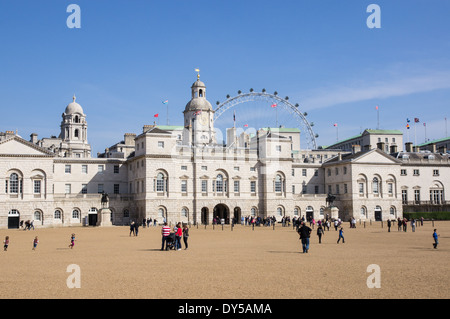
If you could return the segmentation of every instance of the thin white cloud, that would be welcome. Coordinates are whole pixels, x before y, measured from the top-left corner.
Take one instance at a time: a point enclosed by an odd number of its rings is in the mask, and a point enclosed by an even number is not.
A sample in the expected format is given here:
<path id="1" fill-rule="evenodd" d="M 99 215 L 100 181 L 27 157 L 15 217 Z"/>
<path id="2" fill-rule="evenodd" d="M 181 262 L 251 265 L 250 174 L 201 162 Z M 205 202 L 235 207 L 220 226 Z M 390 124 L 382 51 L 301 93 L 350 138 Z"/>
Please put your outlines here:
<path id="1" fill-rule="evenodd" d="M 432 73 L 409 76 L 405 76 L 401 78 L 390 76 L 382 81 L 378 80 L 369 83 L 353 85 L 343 85 L 330 88 L 322 88 L 314 92 L 310 92 L 306 98 L 302 102 L 302 107 L 306 110 L 325 108 L 341 104 L 363 101 L 373 99 L 383 99 L 391 97 L 404 96 L 417 93 L 427 92 L 439 89 L 446 89 L 450 88 L 450 71 L 438 71 Z"/>

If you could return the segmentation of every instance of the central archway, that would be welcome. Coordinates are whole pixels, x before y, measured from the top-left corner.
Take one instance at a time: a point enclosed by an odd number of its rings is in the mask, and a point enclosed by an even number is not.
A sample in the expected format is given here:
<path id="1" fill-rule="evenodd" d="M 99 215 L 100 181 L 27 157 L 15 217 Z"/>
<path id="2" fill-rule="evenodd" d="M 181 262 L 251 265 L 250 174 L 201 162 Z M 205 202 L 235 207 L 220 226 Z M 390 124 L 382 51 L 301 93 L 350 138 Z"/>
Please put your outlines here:
<path id="1" fill-rule="evenodd" d="M 213 214 L 213 218 L 217 218 L 216 219 L 219 224 L 221 220 L 222 220 L 222 218 L 227 225 L 230 221 L 230 216 L 229 209 L 226 205 L 221 203 L 222 204 L 218 204 L 214 207 Z"/>

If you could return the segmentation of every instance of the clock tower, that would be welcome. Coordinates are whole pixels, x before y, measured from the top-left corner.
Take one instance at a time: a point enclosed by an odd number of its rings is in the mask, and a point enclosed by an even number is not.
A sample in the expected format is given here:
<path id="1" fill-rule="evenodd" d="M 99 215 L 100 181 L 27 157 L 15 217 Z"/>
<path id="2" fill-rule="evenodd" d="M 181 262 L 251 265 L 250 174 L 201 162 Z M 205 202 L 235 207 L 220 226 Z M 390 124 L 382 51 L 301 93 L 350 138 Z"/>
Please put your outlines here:
<path id="1" fill-rule="evenodd" d="M 197 79 L 191 87 L 191 99 L 187 104 L 184 111 L 184 128 L 185 126 L 183 141 L 184 139 L 184 144 L 191 145 L 214 145 L 216 142 L 213 119 L 214 115 L 214 111 L 210 103 L 206 98 L 206 85 L 200 80 L 200 76 L 198 74 Z"/>

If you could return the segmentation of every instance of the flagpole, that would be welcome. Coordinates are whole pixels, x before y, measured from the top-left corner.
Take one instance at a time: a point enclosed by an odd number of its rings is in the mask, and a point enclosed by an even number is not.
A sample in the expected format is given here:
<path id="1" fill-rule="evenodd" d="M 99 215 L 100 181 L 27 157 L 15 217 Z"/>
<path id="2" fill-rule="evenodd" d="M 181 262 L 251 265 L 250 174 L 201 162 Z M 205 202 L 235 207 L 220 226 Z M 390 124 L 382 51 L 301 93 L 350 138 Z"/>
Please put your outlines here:
<path id="1" fill-rule="evenodd" d="M 445 116 L 445 136 L 447 139 L 448 134 L 447 136 L 447 119 Z"/>
<path id="2" fill-rule="evenodd" d="M 377 131 L 379 128 L 379 108 L 380 107 L 376 106 L 377 114 Z"/>
<path id="3" fill-rule="evenodd" d="M 426 123 L 424 123 L 425 137 L 425 144 L 427 141 L 427 136 L 426 127 Z"/>
<path id="4" fill-rule="evenodd" d="M 167 126 L 169 126 L 169 114 L 168 107 L 168 103 L 166 103 L 167 111 Z"/>

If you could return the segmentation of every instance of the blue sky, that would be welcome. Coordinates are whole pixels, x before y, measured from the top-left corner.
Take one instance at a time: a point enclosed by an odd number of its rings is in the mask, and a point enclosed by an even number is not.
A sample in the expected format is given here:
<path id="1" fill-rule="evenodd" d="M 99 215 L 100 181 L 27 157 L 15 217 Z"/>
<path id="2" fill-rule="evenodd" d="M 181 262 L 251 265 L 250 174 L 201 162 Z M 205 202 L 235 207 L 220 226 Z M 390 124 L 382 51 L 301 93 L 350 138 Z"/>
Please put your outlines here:
<path id="1" fill-rule="evenodd" d="M 246 92 L 251 88 L 259 92 L 263 87 L 269 92 L 278 91 L 280 96 L 289 96 L 291 103 L 300 103 L 300 110 L 308 113 L 308 119 L 315 123 L 314 132 L 319 134 L 318 145 L 327 145 L 359 133 L 366 128 L 376 128 L 378 124 L 375 106 L 379 105 L 380 128 L 402 130 L 406 133 L 406 119 L 417 117 L 421 122 L 416 131 L 418 144 L 425 140 L 425 121 L 427 138 L 434 139 L 445 137 L 445 117 L 450 118 L 450 26 L 448 22 L 450 1 L 377 1 L 349 0 L 345 1 L 261 0 L 200 0 L 195 2 L 180 0 L 152 1 L 72 0 L 12 1 L 0 0 L 0 104 L 1 110 L 0 131 L 15 130 L 27 140 L 34 131 L 41 138 L 59 134 L 62 113 L 74 94 L 87 115 L 89 140 L 95 154 L 123 139 L 123 133 L 141 133 L 143 124 L 152 124 L 156 113 L 160 113 L 159 124 L 166 124 L 166 107 L 160 102 L 169 99 L 169 124 L 182 125 L 184 107 L 190 98 L 190 86 L 196 79 L 195 67 L 201 69 L 201 79 L 207 84 L 207 97 L 214 107 L 216 101 L 224 102 L 227 93 L 234 97 L 239 89 Z M 381 29 L 368 29 L 366 7 L 373 2 L 381 7 Z M 77 3 L 81 9 L 81 29 L 69 29 L 66 24 L 68 4 Z M 239 122 L 252 125 L 252 113 L 240 113 L 236 107 Z M 267 124 L 254 125 L 274 126 L 270 107 L 260 107 L 261 113 L 267 114 Z M 289 117 L 280 110 L 278 123 L 289 125 Z M 338 137 L 334 124 L 338 124 Z M 414 132 L 410 130 L 411 141 Z"/>

